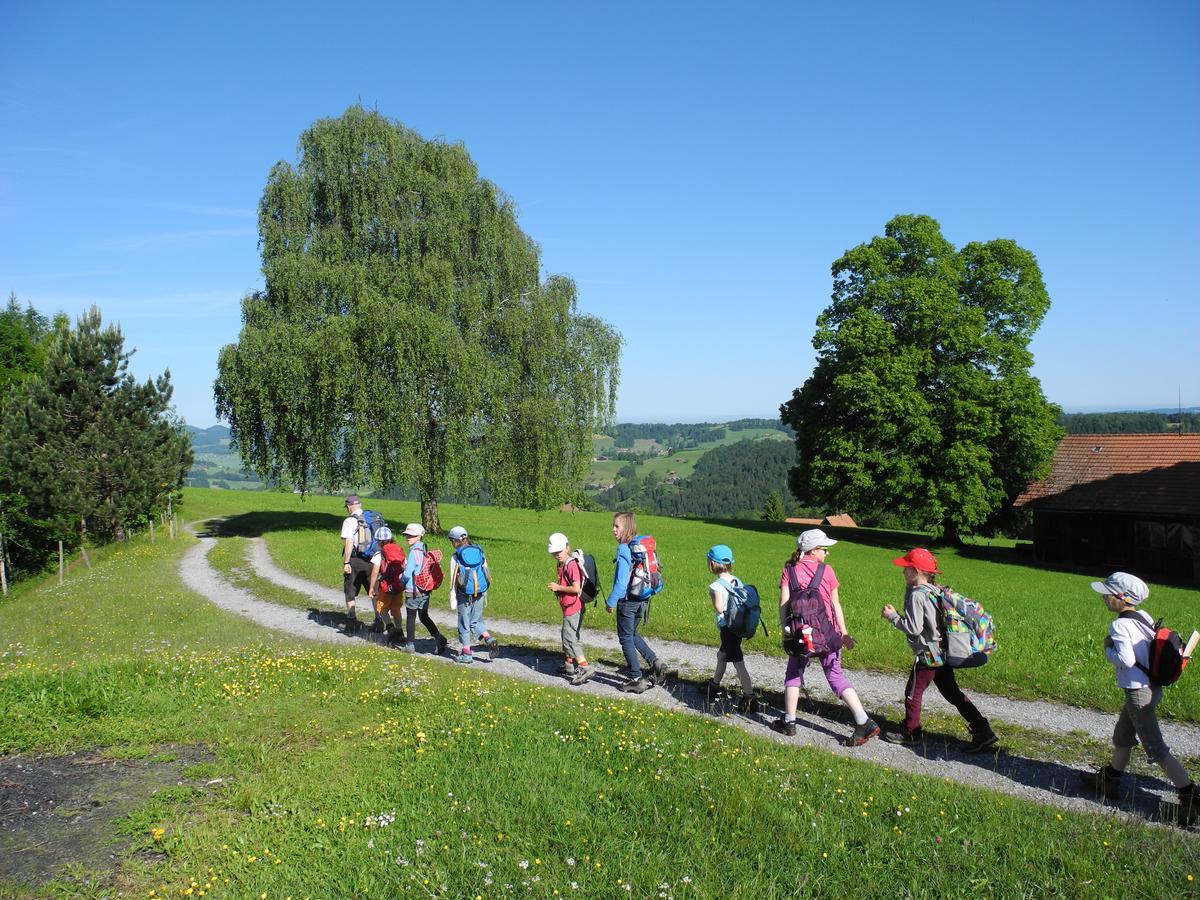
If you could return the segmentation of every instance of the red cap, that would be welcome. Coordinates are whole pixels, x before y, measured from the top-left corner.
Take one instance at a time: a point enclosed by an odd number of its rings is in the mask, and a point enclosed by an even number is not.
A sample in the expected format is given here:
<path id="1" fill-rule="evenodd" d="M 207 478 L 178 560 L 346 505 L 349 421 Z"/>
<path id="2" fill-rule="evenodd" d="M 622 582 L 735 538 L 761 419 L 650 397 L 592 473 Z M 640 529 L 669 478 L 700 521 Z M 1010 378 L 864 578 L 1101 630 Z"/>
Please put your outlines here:
<path id="1" fill-rule="evenodd" d="M 893 565 L 904 567 L 911 567 L 928 574 L 938 573 L 936 558 L 927 550 L 922 548 L 913 548 L 903 556 L 892 560 Z"/>

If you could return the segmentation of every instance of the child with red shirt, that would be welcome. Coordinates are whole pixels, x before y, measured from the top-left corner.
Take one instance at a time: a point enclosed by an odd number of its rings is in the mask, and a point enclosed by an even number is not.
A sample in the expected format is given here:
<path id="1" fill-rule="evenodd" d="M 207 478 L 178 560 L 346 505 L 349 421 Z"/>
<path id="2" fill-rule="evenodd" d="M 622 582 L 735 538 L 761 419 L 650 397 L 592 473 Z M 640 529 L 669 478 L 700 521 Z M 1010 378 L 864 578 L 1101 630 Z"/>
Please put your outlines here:
<path id="1" fill-rule="evenodd" d="M 570 547 L 567 537 L 561 533 L 550 534 L 547 551 L 557 562 L 557 581 L 547 583 L 547 588 L 556 594 L 563 614 L 561 637 L 565 661 L 560 673 L 567 677 L 572 685 L 581 685 L 594 676 L 594 668 L 587 662 L 581 636 L 583 604 L 580 596 L 583 588 L 584 574 L 578 560 L 572 559 Z"/>

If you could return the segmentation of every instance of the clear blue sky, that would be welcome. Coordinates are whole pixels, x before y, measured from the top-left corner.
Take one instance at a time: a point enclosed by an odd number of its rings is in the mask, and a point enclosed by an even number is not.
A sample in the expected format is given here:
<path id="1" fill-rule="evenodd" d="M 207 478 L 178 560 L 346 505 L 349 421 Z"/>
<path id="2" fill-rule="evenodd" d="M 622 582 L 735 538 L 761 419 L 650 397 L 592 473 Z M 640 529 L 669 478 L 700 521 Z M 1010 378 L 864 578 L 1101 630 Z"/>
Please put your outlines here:
<path id="1" fill-rule="evenodd" d="M 359 100 L 425 134 L 464 142 L 483 173 L 518 201 L 523 228 L 542 245 L 544 268 L 576 278 L 583 308 L 615 322 L 627 337 L 618 419 L 695 421 L 774 413 L 811 371 L 813 321 L 830 299 L 830 262 L 904 211 L 934 215 L 952 242 L 1011 237 L 1037 254 L 1054 304 L 1033 346 L 1046 395 L 1069 409 L 1167 406 L 1200 404 L 1200 177 L 1198 149 L 1200 23 L 1195 2 L 841 4 L 564 3 L 314 4 L 11 4 L 0 40 L 0 292 L 75 316 L 93 302 L 125 329 L 140 378 L 171 368 L 179 411 L 194 425 L 215 422 L 211 391 L 218 348 L 238 338 L 241 295 L 261 286 L 254 211 L 271 164 L 293 159 L 301 130 Z"/>

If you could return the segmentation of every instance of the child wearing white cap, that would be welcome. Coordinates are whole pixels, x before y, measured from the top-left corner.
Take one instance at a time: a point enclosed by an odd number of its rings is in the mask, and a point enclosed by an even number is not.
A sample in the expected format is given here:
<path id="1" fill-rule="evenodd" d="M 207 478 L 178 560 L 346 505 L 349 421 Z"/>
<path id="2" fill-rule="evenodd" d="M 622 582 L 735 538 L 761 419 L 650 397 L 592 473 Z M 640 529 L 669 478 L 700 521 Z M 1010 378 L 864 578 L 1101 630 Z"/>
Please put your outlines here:
<path id="1" fill-rule="evenodd" d="M 1162 693 L 1162 686 L 1152 685 L 1148 674 L 1150 647 L 1156 631 L 1154 621 L 1145 611 L 1138 608 L 1148 597 L 1149 589 L 1144 581 L 1128 573 L 1116 572 L 1103 581 L 1091 582 L 1092 589 L 1101 595 L 1108 610 L 1115 615 L 1104 642 L 1106 658 L 1114 667 L 1117 683 L 1126 696 L 1113 733 L 1113 749 L 1109 764 L 1095 772 L 1083 773 L 1081 780 L 1086 787 L 1109 799 L 1118 797 L 1122 777 L 1131 757 L 1133 747 L 1140 741 L 1149 760 L 1162 768 L 1179 792 L 1178 822 L 1186 827 L 1194 823 L 1200 810 L 1195 785 L 1182 765 L 1170 752 L 1163 738 L 1156 712 Z"/>
<path id="2" fill-rule="evenodd" d="M 566 534 L 556 532 L 549 536 L 547 551 L 557 561 L 557 581 L 547 583 L 547 588 L 556 594 L 563 616 L 561 634 L 562 645 L 565 661 L 558 673 L 567 677 L 572 685 L 581 685 L 593 677 L 594 669 L 587 661 L 581 635 L 581 631 L 584 608 L 581 597 L 584 581 L 584 572 L 578 560 L 573 558 Z"/>
<path id="3" fill-rule="evenodd" d="M 415 636 L 416 618 L 420 618 L 421 622 L 435 639 L 435 654 L 441 655 L 449 643 L 434 623 L 428 612 L 429 594 L 423 591 L 416 585 L 415 577 L 422 567 L 427 550 L 422 538 L 426 535 L 424 527 L 418 523 L 409 523 L 403 531 L 409 547 L 409 553 L 402 577 L 405 595 L 405 605 L 406 615 L 404 651 L 415 652 Z"/>
<path id="4" fill-rule="evenodd" d="M 451 608 L 456 611 L 460 650 L 456 662 L 471 664 L 474 660 L 472 640 L 476 635 L 487 648 L 489 660 L 495 660 L 498 643 L 483 621 L 483 611 L 486 605 L 487 592 L 491 584 L 491 575 L 486 558 L 481 547 L 471 540 L 464 526 L 453 526 L 447 534 L 455 549 L 450 562 L 450 588 Z"/>

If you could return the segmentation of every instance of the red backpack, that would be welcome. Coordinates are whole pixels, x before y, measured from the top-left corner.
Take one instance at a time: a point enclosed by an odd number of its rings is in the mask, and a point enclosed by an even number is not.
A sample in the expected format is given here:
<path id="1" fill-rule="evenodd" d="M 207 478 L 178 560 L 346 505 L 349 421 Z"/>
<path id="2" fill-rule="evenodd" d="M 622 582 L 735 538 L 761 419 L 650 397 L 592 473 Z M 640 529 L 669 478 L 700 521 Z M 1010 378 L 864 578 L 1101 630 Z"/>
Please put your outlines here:
<path id="1" fill-rule="evenodd" d="M 397 544 L 389 542 L 381 545 L 380 550 L 382 557 L 379 582 L 379 589 L 385 593 L 394 593 L 402 590 L 402 575 L 406 562 L 406 556 L 402 548 Z"/>
<path id="2" fill-rule="evenodd" d="M 664 584 L 661 572 L 661 567 L 657 552 L 655 538 L 649 535 L 636 535 L 629 544 L 632 562 L 627 595 L 631 600 L 648 600 L 663 590 Z"/>
<path id="3" fill-rule="evenodd" d="M 1161 618 L 1150 626 L 1138 612 L 1122 612 L 1119 617 L 1133 619 L 1152 633 L 1149 651 L 1149 666 L 1142 666 L 1139 662 L 1137 666 L 1147 677 L 1153 686 L 1165 686 L 1173 684 L 1179 679 L 1190 660 L 1181 635 L 1177 632 L 1163 626 Z"/>
<path id="4" fill-rule="evenodd" d="M 440 562 L 442 558 L 442 552 L 437 549 L 427 550 L 423 544 L 419 545 L 424 551 L 421 567 L 413 577 L 413 586 L 422 593 L 430 593 L 440 586 L 444 577 Z"/>

